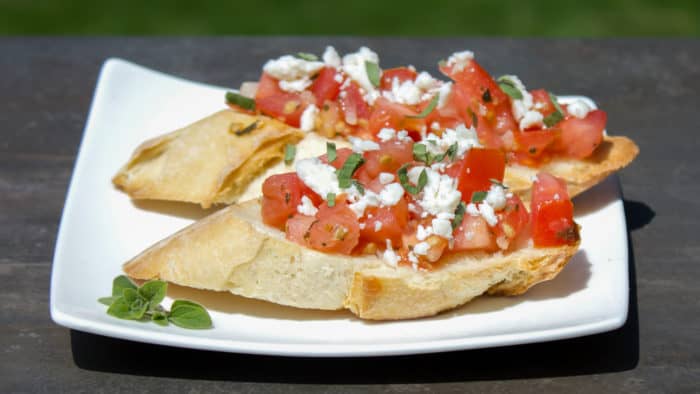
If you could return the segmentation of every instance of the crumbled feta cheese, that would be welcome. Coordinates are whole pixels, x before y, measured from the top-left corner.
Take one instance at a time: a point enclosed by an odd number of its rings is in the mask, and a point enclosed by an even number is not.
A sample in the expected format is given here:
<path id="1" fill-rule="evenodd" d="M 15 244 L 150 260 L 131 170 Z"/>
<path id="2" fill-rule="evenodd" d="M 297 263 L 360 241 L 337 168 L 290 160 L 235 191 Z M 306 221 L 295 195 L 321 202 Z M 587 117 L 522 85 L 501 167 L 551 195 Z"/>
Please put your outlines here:
<path id="1" fill-rule="evenodd" d="M 411 80 L 400 82 L 398 78 L 394 78 L 392 82 L 391 89 L 382 93 L 384 97 L 393 102 L 412 105 L 418 104 L 421 100 L 423 91 Z"/>
<path id="2" fill-rule="evenodd" d="M 279 87 L 283 90 L 293 92 L 298 92 L 302 91 L 311 84 L 311 77 L 319 72 L 324 65 L 324 63 L 316 61 L 309 61 L 289 55 L 285 55 L 277 59 L 268 60 L 263 67 L 264 71 L 273 77 L 279 80 Z"/>
<path id="3" fill-rule="evenodd" d="M 365 211 L 368 207 L 379 206 L 380 204 L 380 200 L 378 195 L 370 190 L 365 190 L 364 195 L 360 194 L 354 185 L 352 187 L 346 190 L 348 197 L 352 203 L 347 206 L 357 215 L 358 219 L 363 216 Z"/>
<path id="4" fill-rule="evenodd" d="M 396 134 L 395 130 L 390 128 L 382 128 L 377 135 L 378 138 L 383 142 L 387 142 L 394 138 Z"/>
<path id="5" fill-rule="evenodd" d="M 525 114 L 520 121 L 519 124 L 521 131 L 532 127 L 541 125 L 543 121 L 543 116 L 539 111 L 528 110 Z"/>
<path id="6" fill-rule="evenodd" d="M 395 176 L 393 174 L 385 172 L 381 172 L 379 175 L 379 180 L 382 185 L 386 185 L 392 182 L 395 178 Z"/>
<path id="7" fill-rule="evenodd" d="M 325 200 L 329 193 L 339 194 L 340 190 L 336 173 L 336 169 L 332 166 L 321 162 L 317 157 L 300 160 L 296 163 L 295 168 L 298 176 L 305 184 Z"/>
<path id="8" fill-rule="evenodd" d="M 411 261 L 414 271 L 417 267 L 417 263 L 418 265 L 419 261 L 416 255 L 412 251 L 408 253 L 408 259 L 410 263 Z"/>
<path id="9" fill-rule="evenodd" d="M 430 128 L 432 131 L 436 131 L 440 130 L 440 123 L 436 121 L 433 121 L 430 126 Z"/>
<path id="10" fill-rule="evenodd" d="M 322 56 L 323 61 L 326 65 L 337 68 L 341 67 L 341 60 L 335 48 L 331 46 L 327 46 Z"/>
<path id="11" fill-rule="evenodd" d="M 353 137 L 349 137 L 349 141 L 351 142 L 352 146 L 352 150 L 357 153 L 362 153 L 368 151 L 378 150 L 380 149 L 379 145 L 375 142 L 370 140 L 366 140 L 359 138 Z"/>
<path id="12" fill-rule="evenodd" d="M 428 252 L 430 248 L 430 244 L 426 243 L 428 242 L 422 241 L 424 242 L 420 242 L 414 246 L 413 251 L 416 255 L 427 255 Z"/>
<path id="13" fill-rule="evenodd" d="M 458 72 L 462 70 L 466 67 L 467 63 L 474 58 L 474 52 L 466 50 L 468 51 L 465 51 L 453 53 L 447 60 L 447 65 L 452 67 L 453 72 Z"/>
<path id="14" fill-rule="evenodd" d="M 439 88 L 438 92 L 439 96 L 437 106 L 438 109 L 442 109 L 445 105 L 446 104 L 450 94 L 451 94 L 452 88 L 452 82 L 448 82 L 444 84 Z"/>
<path id="15" fill-rule="evenodd" d="M 308 132 L 314 130 L 316 118 L 319 111 L 318 107 L 312 104 L 307 107 L 302 114 L 300 120 L 300 130 Z"/>
<path id="16" fill-rule="evenodd" d="M 382 205 L 387 206 L 393 206 L 397 204 L 399 200 L 403 197 L 404 191 L 403 187 L 398 183 L 390 183 L 383 188 L 380 192 L 379 197 Z"/>
<path id="17" fill-rule="evenodd" d="M 406 130 L 401 130 L 396 133 L 396 139 L 399 141 L 407 142 L 411 142 L 413 141 Z"/>
<path id="18" fill-rule="evenodd" d="M 374 226 L 374 231 L 377 232 L 381 230 L 382 226 L 382 222 L 380 221 L 375 221 Z"/>
<path id="19" fill-rule="evenodd" d="M 408 206 L 409 211 L 413 213 L 419 213 L 420 211 L 416 205 L 412 203 L 409 203 Z"/>
<path id="20" fill-rule="evenodd" d="M 504 188 L 499 185 L 493 184 L 490 188 L 483 202 L 489 205 L 495 210 L 499 210 L 503 209 L 506 205 L 506 196 L 504 190 Z"/>
<path id="21" fill-rule="evenodd" d="M 576 100 L 567 106 L 567 112 L 571 115 L 577 118 L 582 119 L 586 117 L 588 113 L 592 110 L 583 100 Z"/>
<path id="22" fill-rule="evenodd" d="M 387 238 L 386 243 L 386 249 L 383 253 L 382 257 L 386 263 L 395 268 L 400 260 L 400 256 L 395 253 L 392 247 L 391 240 Z"/>
<path id="23" fill-rule="evenodd" d="M 435 170 L 433 171 L 444 172 L 448 164 L 447 162 L 439 162 L 431 164 L 431 169 Z"/>
<path id="24" fill-rule="evenodd" d="M 359 223 L 359 227 L 362 231 L 363 230 L 366 228 L 366 223 L 361 222 Z"/>
<path id="25" fill-rule="evenodd" d="M 453 230 L 452 229 L 451 223 L 449 220 L 436 218 L 431 221 L 434 234 L 435 234 L 447 239 L 451 239 Z"/>
<path id="26" fill-rule="evenodd" d="M 310 216 L 314 216 L 318 211 L 318 210 L 314 205 L 310 198 L 304 195 L 301 199 L 301 203 L 297 206 L 297 212 L 298 212 L 304 215 Z"/>
<path id="27" fill-rule="evenodd" d="M 426 147 L 432 154 L 441 154 L 447 151 L 451 145 L 457 143 L 457 156 L 463 156 L 466 152 L 473 147 L 481 147 L 476 132 L 473 128 L 467 128 L 464 124 L 460 124 L 454 129 L 446 129 L 440 137 L 432 133 L 425 136 Z"/>
<path id="28" fill-rule="evenodd" d="M 493 207 L 492 207 L 488 204 L 479 204 L 479 212 L 481 215 L 486 221 L 490 226 L 494 226 L 497 224 L 498 220 L 497 216 L 495 214 Z"/>
<path id="29" fill-rule="evenodd" d="M 427 72 L 423 71 L 423 72 L 419 73 L 416 78 L 414 84 L 420 89 L 424 91 L 428 91 L 430 90 L 439 88 L 440 84 L 440 81 L 434 78 Z"/>
<path id="30" fill-rule="evenodd" d="M 417 227 L 416 237 L 419 241 L 423 241 L 424 240 L 428 237 L 433 234 L 433 230 L 432 226 L 429 226 L 425 227 L 422 225 L 420 223 Z"/>
<path id="31" fill-rule="evenodd" d="M 480 213 L 478 208 L 476 204 L 474 203 L 468 203 L 466 207 L 466 211 L 469 215 L 474 216 L 480 216 Z"/>
<path id="32" fill-rule="evenodd" d="M 411 168 L 410 168 L 407 173 L 408 178 L 410 182 L 414 184 L 418 184 L 418 180 L 420 175 L 422 171 L 427 169 L 427 167 L 423 166 L 416 166 Z"/>
<path id="33" fill-rule="evenodd" d="M 334 77 L 334 81 L 338 83 L 343 83 L 343 78 L 342 74 L 338 73 L 336 73 Z"/>
<path id="34" fill-rule="evenodd" d="M 428 168 L 426 170 L 427 178 L 427 182 L 422 192 L 422 197 L 418 202 L 423 209 L 428 213 L 435 215 L 442 212 L 454 212 L 461 199 L 461 194 L 457 189 L 456 180 L 446 175 L 440 173 Z"/>
<path id="35" fill-rule="evenodd" d="M 375 91 L 375 89 L 368 77 L 366 70 L 365 62 L 367 61 L 379 64 L 379 58 L 377 54 L 366 47 L 361 47 L 357 52 L 345 55 L 342 59 L 342 70 L 353 80 L 357 82 L 360 86 L 367 93 Z"/>

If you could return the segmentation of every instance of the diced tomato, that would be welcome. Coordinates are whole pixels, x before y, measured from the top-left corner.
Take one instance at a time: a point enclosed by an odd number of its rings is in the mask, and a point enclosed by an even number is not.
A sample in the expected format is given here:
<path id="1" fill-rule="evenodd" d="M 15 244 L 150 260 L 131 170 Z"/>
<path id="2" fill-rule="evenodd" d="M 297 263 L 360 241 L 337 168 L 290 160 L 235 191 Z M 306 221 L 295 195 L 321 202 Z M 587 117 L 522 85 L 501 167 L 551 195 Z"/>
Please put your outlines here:
<path id="1" fill-rule="evenodd" d="M 491 184 L 491 179 L 502 181 L 505 170 L 505 158 L 503 153 L 499 150 L 487 148 L 471 148 L 465 155 L 463 159 L 447 168 L 446 173 L 450 176 L 457 179 L 457 186 L 462 195 L 462 200 L 467 203 L 471 202 L 472 193 L 478 191 L 485 191 L 489 189 Z"/>
<path id="2" fill-rule="evenodd" d="M 303 183 L 296 173 L 287 173 L 272 176 L 266 179 L 262 187 L 263 196 L 262 203 L 262 214 L 263 222 L 269 225 L 280 229 L 284 227 L 287 220 L 297 213 L 297 207 L 300 203 L 303 195 L 307 195 L 315 205 L 319 204 L 322 200 L 320 197 Z"/>
<path id="3" fill-rule="evenodd" d="M 408 211 L 407 202 L 402 198 L 396 205 L 390 206 L 367 208 L 366 213 L 365 228 L 361 230 L 361 236 L 363 240 L 381 245 L 385 245 L 386 239 L 390 239 L 394 247 L 400 247 L 403 233 L 408 221 Z M 381 223 L 379 226 L 375 223 Z M 379 230 L 375 231 L 378 226 Z"/>
<path id="4" fill-rule="evenodd" d="M 539 173 L 532 187 L 531 209 L 532 225 L 532 236 L 535 246 L 539 247 L 556 246 L 576 243 L 579 239 L 578 228 L 573 219 L 573 205 L 568 195 L 565 182 L 551 175 L 544 173 Z"/>
<path id="5" fill-rule="evenodd" d="M 313 223 L 317 220 L 314 216 L 308 216 L 300 214 L 295 214 L 294 216 L 287 220 L 285 228 L 286 238 L 301 245 L 307 245 L 307 240 L 309 235 L 308 231 Z"/>
<path id="6" fill-rule="evenodd" d="M 278 84 L 278 80 L 264 72 L 261 77 L 255 99 L 256 103 L 256 109 L 267 115 L 278 119 L 285 123 L 295 127 L 300 127 L 300 118 L 303 112 L 308 105 L 315 103 L 315 99 L 312 94 L 307 91 L 300 93 L 302 94 L 286 92 L 279 88 Z"/>
<path id="7" fill-rule="evenodd" d="M 585 118 L 580 119 L 570 115 L 556 126 L 561 129 L 561 138 L 554 149 L 559 151 L 568 156 L 581 159 L 585 158 L 591 155 L 595 149 L 599 146 L 603 139 L 603 131 L 606 125 L 607 116 L 605 112 L 601 110 L 592 110 Z"/>
<path id="8" fill-rule="evenodd" d="M 375 101 L 369 120 L 369 130 L 374 136 L 383 128 L 391 128 L 397 130 L 419 130 L 424 123 L 424 120 L 409 117 L 419 114 L 407 106 L 397 103 L 392 102 L 383 97 L 379 97 Z"/>
<path id="9" fill-rule="evenodd" d="M 454 243 L 452 251 L 462 251 L 481 250 L 492 251 L 497 249 L 494 232 L 483 218 L 479 216 L 473 216 L 466 214 L 461 225 L 454 231 Z"/>
<path id="10" fill-rule="evenodd" d="M 332 162 L 329 163 L 328 160 L 327 153 L 323 154 L 320 158 L 321 162 L 326 163 L 324 164 L 329 164 L 337 169 L 341 168 L 349 156 L 353 153 L 352 149 L 348 148 L 341 148 L 336 150 L 336 159 Z"/>
<path id="11" fill-rule="evenodd" d="M 551 114 L 556 111 L 556 109 L 547 91 L 543 89 L 531 90 L 530 93 L 532 95 L 533 103 L 534 108 L 538 111 L 545 117 Z"/>
<path id="12" fill-rule="evenodd" d="M 337 72 L 335 68 L 331 67 L 324 67 L 319 73 L 309 89 L 310 89 L 316 99 L 316 106 L 321 107 L 326 100 L 330 101 L 335 100 L 339 93 L 340 89 L 340 84 L 335 79 Z"/>
<path id="13" fill-rule="evenodd" d="M 380 82 L 380 89 L 385 90 L 391 90 L 393 81 L 396 78 L 401 83 L 408 80 L 415 80 L 417 74 L 415 70 L 412 70 L 406 67 L 398 67 L 389 69 L 383 71 Z"/>
<path id="14" fill-rule="evenodd" d="M 358 171 L 362 171 L 366 172 L 370 179 L 376 178 L 381 172 L 386 172 L 394 174 L 404 164 L 413 161 L 413 143 L 394 140 L 379 143 L 380 150 L 368 151 L 364 153 L 365 163 Z"/>
<path id="15" fill-rule="evenodd" d="M 306 239 L 307 244 L 312 248 L 323 252 L 332 253 L 350 254 L 353 249 L 358 245 L 360 234 L 359 222 L 355 214 L 347 205 L 343 198 L 339 198 L 333 207 L 329 207 L 325 202 L 319 207 L 319 211 L 316 215 L 317 220 L 313 222 L 308 231 L 308 235 Z"/>
<path id="16" fill-rule="evenodd" d="M 506 198 L 506 206 L 501 210 L 497 212 L 498 222 L 494 229 L 498 245 L 503 249 L 506 249 L 512 240 L 516 238 L 527 225 L 529 221 L 529 214 L 523 203 L 517 195 Z"/>
<path id="17" fill-rule="evenodd" d="M 360 119 L 368 119 L 370 114 L 370 109 L 360 92 L 358 85 L 354 82 L 347 84 L 347 87 L 342 88 L 339 97 L 339 101 L 342 112 L 343 112 L 345 121 L 351 125 L 357 125 Z"/>
<path id="18" fill-rule="evenodd" d="M 553 128 L 551 129 L 541 130 L 519 131 L 514 134 L 516 143 L 518 147 L 517 151 L 523 154 L 522 159 L 535 159 L 541 157 L 545 151 L 560 135 L 561 131 L 557 128 Z M 523 164 L 529 164 L 527 161 Z M 522 162 L 524 160 L 518 160 Z"/>

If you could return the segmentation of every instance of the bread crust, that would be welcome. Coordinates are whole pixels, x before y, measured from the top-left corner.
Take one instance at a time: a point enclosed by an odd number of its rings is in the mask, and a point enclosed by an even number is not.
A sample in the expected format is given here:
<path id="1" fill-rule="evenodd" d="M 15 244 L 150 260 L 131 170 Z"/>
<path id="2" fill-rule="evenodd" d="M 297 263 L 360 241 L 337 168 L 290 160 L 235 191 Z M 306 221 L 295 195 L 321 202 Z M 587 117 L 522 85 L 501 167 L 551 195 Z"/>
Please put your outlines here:
<path id="1" fill-rule="evenodd" d="M 233 203 L 249 183 L 269 165 L 283 157 L 285 144 L 295 144 L 305 135 L 300 131 L 274 119 L 262 116 L 252 116 L 228 109 L 220 111 L 183 128 L 144 142 L 135 151 L 130 159 L 113 178 L 113 183 L 125 191 L 134 199 L 155 199 L 198 203 L 205 209 L 216 203 Z M 258 126 L 244 134 L 236 135 L 237 131 L 254 124 Z"/>
<path id="2" fill-rule="evenodd" d="M 330 310 L 347 308 L 361 318 L 377 320 L 414 318 L 428 316 L 459 306 L 484 293 L 511 295 L 521 294 L 536 283 L 553 278 L 577 251 L 578 245 L 549 248 L 522 247 L 507 253 L 463 253 L 446 256 L 445 264 L 432 271 L 415 271 L 409 267 L 390 267 L 374 256 L 355 257 L 322 253 L 286 240 L 282 232 L 264 225 L 261 220 L 259 199 L 227 207 L 199 221 L 151 247 L 125 264 L 123 268 L 127 275 L 139 280 L 159 279 L 186 286 L 221 291 L 295 307 Z"/>
<path id="3" fill-rule="evenodd" d="M 539 167 L 528 167 L 511 163 L 506 167 L 504 182 L 512 192 L 516 193 L 525 201 L 530 201 L 530 191 L 534 176 L 539 172 L 547 172 L 566 181 L 569 194 L 572 198 L 599 183 L 613 173 L 625 167 L 632 162 L 639 152 L 638 146 L 629 138 L 622 136 L 605 136 L 600 146 L 595 150 L 591 156 L 581 160 L 558 157 Z"/>

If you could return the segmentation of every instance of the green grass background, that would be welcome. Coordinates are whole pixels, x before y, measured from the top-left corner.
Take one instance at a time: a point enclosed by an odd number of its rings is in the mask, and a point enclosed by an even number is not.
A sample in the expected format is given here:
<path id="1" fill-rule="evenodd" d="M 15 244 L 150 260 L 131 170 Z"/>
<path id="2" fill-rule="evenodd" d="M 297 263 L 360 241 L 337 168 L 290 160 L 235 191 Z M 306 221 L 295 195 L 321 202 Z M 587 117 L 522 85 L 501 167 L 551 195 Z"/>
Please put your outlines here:
<path id="1" fill-rule="evenodd" d="M 640 0 L 586 0 L 498 1 L 492 0 L 454 1 L 407 0 L 399 2 L 352 0 L 340 1 L 301 0 L 293 1 L 271 0 L 188 1 L 178 0 L 137 1 L 133 0 L 113 1 L 85 0 L 62 1 L 20 0 L 0 0 L 0 35 L 149 35 L 153 34 L 194 35 L 224 34 L 367 35 L 501 35 L 528 36 L 633 36 L 658 35 L 663 36 L 696 35 L 700 32 L 700 0 L 670 0 L 662 1 Z"/>

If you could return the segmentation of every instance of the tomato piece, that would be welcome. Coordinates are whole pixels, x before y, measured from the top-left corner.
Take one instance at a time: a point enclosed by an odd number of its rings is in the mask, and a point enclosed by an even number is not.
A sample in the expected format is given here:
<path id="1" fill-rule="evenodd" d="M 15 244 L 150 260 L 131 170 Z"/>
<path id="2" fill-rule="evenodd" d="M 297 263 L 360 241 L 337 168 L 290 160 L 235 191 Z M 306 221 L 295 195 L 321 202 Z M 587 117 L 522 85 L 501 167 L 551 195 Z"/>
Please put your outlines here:
<path id="1" fill-rule="evenodd" d="M 423 119 L 409 118 L 418 114 L 418 113 L 407 106 L 397 103 L 392 102 L 383 97 L 379 97 L 375 101 L 369 120 L 369 132 L 375 135 L 383 128 L 391 128 L 397 130 L 419 130 L 424 123 Z"/>
<path id="2" fill-rule="evenodd" d="M 331 67 L 323 67 L 312 84 L 309 89 L 313 94 L 316 100 L 316 106 L 321 107 L 326 100 L 331 101 L 336 99 L 340 91 L 340 84 L 335 79 L 337 73 L 335 68 Z"/>
<path id="3" fill-rule="evenodd" d="M 296 243 L 303 245 L 308 245 L 307 240 L 309 235 L 308 231 L 311 226 L 317 219 L 312 216 L 308 216 L 300 214 L 297 214 L 287 220 L 285 228 L 286 238 Z"/>
<path id="4" fill-rule="evenodd" d="M 395 78 L 401 83 L 408 80 L 415 80 L 417 76 L 416 70 L 412 70 L 406 67 L 398 67 L 389 69 L 383 71 L 380 81 L 380 89 L 385 90 L 391 90 L 393 82 Z"/>
<path id="5" fill-rule="evenodd" d="M 287 220 L 297 213 L 297 207 L 300 203 L 303 195 L 308 196 L 316 206 L 323 200 L 320 197 L 303 183 L 296 173 L 287 173 L 272 176 L 266 179 L 262 187 L 263 196 L 262 201 L 262 214 L 263 222 L 269 225 L 280 229 L 284 227 Z"/>
<path id="6" fill-rule="evenodd" d="M 581 159 L 590 156 L 603 140 L 603 132 L 606 126 L 607 116 L 605 112 L 601 110 L 593 110 L 587 114 L 586 118 L 580 119 L 570 115 L 556 126 L 561 129 L 561 138 L 554 149 L 559 151 L 568 156 Z"/>
<path id="7" fill-rule="evenodd" d="M 319 122 L 317 123 L 318 133 L 327 137 L 331 138 L 336 136 L 336 134 L 345 132 L 345 123 L 342 121 L 340 108 L 338 103 L 333 101 L 326 101 L 320 108 L 318 115 Z"/>
<path id="8" fill-rule="evenodd" d="M 506 250 L 510 242 L 518 236 L 527 225 L 529 221 L 529 214 L 525 206 L 521 200 L 517 195 L 512 195 L 506 199 L 506 206 L 501 210 L 497 212 L 498 222 L 494 229 L 498 246 Z"/>
<path id="9" fill-rule="evenodd" d="M 303 112 L 308 105 L 315 103 L 315 100 L 309 92 L 295 93 L 286 92 L 279 88 L 278 84 L 278 80 L 267 74 L 263 73 L 259 82 L 255 97 L 256 109 L 264 114 L 278 119 L 283 122 L 295 127 L 300 127 L 300 119 Z"/>
<path id="10" fill-rule="evenodd" d="M 492 251 L 497 249 L 494 232 L 483 218 L 479 216 L 473 216 L 466 214 L 462 223 L 454 232 L 454 243 L 452 251 L 466 251 L 481 250 Z"/>
<path id="11" fill-rule="evenodd" d="M 457 179 L 457 188 L 461 192 L 463 201 L 467 203 L 471 202 L 472 194 L 477 191 L 485 191 L 489 189 L 491 185 L 491 179 L 502 181 L 505 170 L 505 156 L 501 151 L 489 148 L 471 148 L 465 155 L 463 159 L 447 168 L 446 173 L 450 176 Z"/>
<path id="12" fill-rule="evenodd" d="M 408 209 L 407 202 L 402 198 L 396 205 L 388 207 L 373 207 L 366 210 L 365 228 L 361 230 L 361 235 L 362 239 L 382 246 L 386 244 L 386 239 L 390 239 L 394 247 L 400 247 L 404 230 L 408 220 Z M 380 229 L 375 231 L 376 227 Z"/>
<path id="13" fill-rule="evenodd" d="M 519 131 L 514 134 L 516 143 L 518 147 L 518 151 L 527 155 L 525 157 L 536 158 L 540 157 L 545 150 L 560 136 L 561 131 L 556 128 L 551 129 L 523 131 Z"/>
<path id="14" fill-rule="evenodd" d="M 546 90 L 542 89 L 538 89 L 530 91 L 533 101 L 533 107 L 545 117 L 551 114 L 556 111 L 556 108 L 551 100 L 549 95 Z"/>
<path id="15" fill-rule="evenodd" d="M 396 174 L 397 170 L 404 164 L 413 161 L 413 143 L 395 140 L 379 143 L 380 149 L 373 151 L 368 151 L 364 153 L 365 163 L 358 171 L 366 172 L 370 179 L 374 179 L 382 172 L 386 172 Z"/>
<path id="16" fill-rule="evenodd" d="M 532 188 L 531 210 L 532 224 L 532 236 L 535 246 L 539 247 L 556 246 L 576 243 L 579 239 L 578 228 L 573 219 L 573 205 L 568 195 L 565 182 L 549 174 L 539 172 Z"/>
<path id="17" fill-rule="evenodd" d="M 333 207 L 329 207 L 325 202 L 319 207 L 319 211 L 316 215 L 317 220 L 312 223 L 308 230 L 308 234 L 306 237 L 306 243 L 312 248 L 323 252 L 332 253 L 350 254 L 355 247 L 359 242 L 360 232 L 359 223 L 356 215 L 347 205 L 346 201 L 342 197 L 338 199 Z"/>
<path id="18" fill-rule="evenodd" d="M 454 99 L 463 110 L 457 110 L 461 119 L 470 126 L 473 122 L 471 118 L 476 117 L 476 127 L 479 138 L 486 147 L 495 148 L 510 148 L 511 140 L 503 136 L 519 129 L 512 114 L 508 97 L 500 88 L 494 80 L 474 59 L 468 61 L 463 69 L 457 70 L 451 66 L 444 65 L 440 67 L 440 71 L 455 81 L 452 94 Z"/>
<path id="19" fill-rule="evenodd" d="M 328 160 L 327 153 L 323 154 L 320 158 L 321 162 L 326 163 L 324 164 L 329 164 L 337 169 L 341 168 L 349 156 L 353 153 L 352 149 L 348 148 L 341 148 L 336 150 L 336 158 L 333 162 L 329 163 Z"/>
<path id="20" fill-rule="evenodd" d="M 359 90 L 359 86 L 354 82 L 341 89 L 339 96 L 339 101 L 342 112 L 343 112 L 345 121 L 351 125 L 357 125 L 360 119 L 368 119 L 370 114 L 370 109 Z"/>

